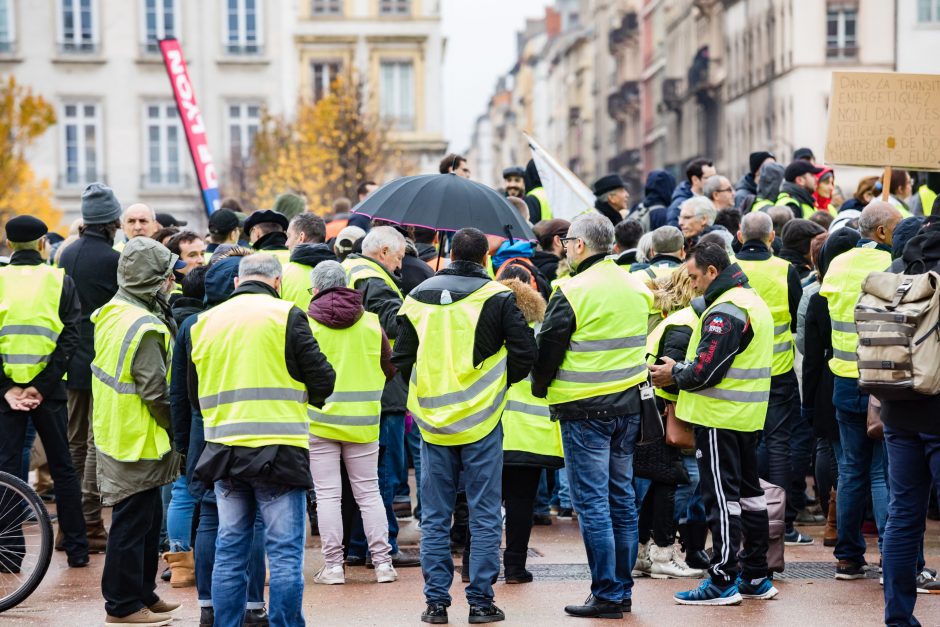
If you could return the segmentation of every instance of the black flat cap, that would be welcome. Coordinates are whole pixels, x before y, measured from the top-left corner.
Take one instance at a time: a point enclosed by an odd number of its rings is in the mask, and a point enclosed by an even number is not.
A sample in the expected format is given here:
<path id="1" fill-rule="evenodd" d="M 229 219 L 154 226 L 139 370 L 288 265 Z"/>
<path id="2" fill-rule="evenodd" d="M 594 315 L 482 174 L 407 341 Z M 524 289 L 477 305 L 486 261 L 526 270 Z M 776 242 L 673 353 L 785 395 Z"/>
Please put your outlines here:
<path id="1" fill-rule="evenodd" d="M 786 167 L 784 174 L 784 180 L 788 182 L 792 182 L 798 177 L 807 173 L 811 173 L 817 175 L 823 172 L 824 168 L 817 167 L 808 161 L 799 159 L 792 162 Z"/>
<path id="2" fill-rule="evenodd" d="M 503 179 L 507 179 L 512 176 L 517 177 L 524 178 L 525 172 L 523 168 L 518 166 L 513 166 L 507 168 L 503 170 L 502 175 Z"/>
<path id="3" fill-rule="evenodd" d="M 272 223 L 279 224 L 285 232 L 289 224 L 287 217 L 281 213 L 271 210 L 263 210 L 261 211 L 256 211 L 249 215 L 244 225 L 245 232 L 249 233 L 254 226 L 265 223 Z"/>
<path id="4" fill-rule="evenodd" d="M 621 188 L 625 188 L 628 186 L 618 174 L 609 174 L 597 179 L 593 185 L 593 191 L 596 196 Z"/>
<path id="5" fill-rule="evenodd" d="M 212 213 L 208 221 L 208 228 L 210 233 L 217 234 L 226 234 L 231 232 L 238 228 L 240 224 L 238 217 L 235 212 L 228 209 L 219 209 Z"/>
<path id="6" fill-rule="evenodd" d="M 39 239 L 48 233 L 48 228 L 44 222 L 33 216 L 27 215 L 23 215 L 12 218 L 7 222 L 5 227 L 7 240 L 12 243 L 25 243 L 34 241 Z"/>

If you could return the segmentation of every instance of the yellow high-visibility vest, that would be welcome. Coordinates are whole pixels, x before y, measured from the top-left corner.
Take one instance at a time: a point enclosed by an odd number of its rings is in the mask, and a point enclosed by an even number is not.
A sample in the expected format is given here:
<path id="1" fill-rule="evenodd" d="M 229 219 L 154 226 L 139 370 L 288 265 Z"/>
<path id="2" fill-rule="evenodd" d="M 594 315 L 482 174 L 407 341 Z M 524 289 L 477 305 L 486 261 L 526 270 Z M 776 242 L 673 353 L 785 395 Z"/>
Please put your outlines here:
<path id="1" fill-rule="evenodd" d="M 0 268 L 0 354 L 5 375 L 20 386 L 26 386 L 46 368 L 56 347 L 58 338 L 64 326 L 59 316 L 59 310 L 64 279 L 64 270 L 44 264 L 32 266 L 25 265 L 7 266 Z"/>
<path id="2" fill-rule="evenodd" d="M 540 186 L 529 191 L 525 196 L 533 196 L 538 200 L 541 210 L 541 220 L 549 220 L 553 218 L 553 213 L 550 206 L 547 194 L 544 188 Z"/>
<path id="3" fill-rule="evenodd" d="M 311 267 L 297 262 L 290 262 L 283 266 L 281 289 L 281 298 L 286 301 L 291 302 L 303 311 L 307 312 L 312 296 Z"/>
<path id="4" fill-rule="evenodd" d="M 356 289 L 356 284 L 363 279 L 374 278 L 380 279 L 388 285 L 396 294 L 400 299 L 404 298 L 399 287 L 384 268 L 370 259 L 363 257 L 348 257 L 340 264 L 346 269 L 348 281 L 347 288 Z"/>
<path id="5" fill-rule="evenodd" d="M 792 320 L 789 305 L 788 280 L 789 262 L 772 255 L 768 260 L 746 260 L 738 259 L 737 263 L 744 270 L 750 285 L 764 301 L 770 310 L 774 320 L 774 340 L 772 374 L 776 376 L 786 373 L 793 368 L 795 344 L 791 329 Z"/>
<path id="6" fill-rule="evenodd" d="M 698 324 L 699 320 L 692 307 L 688 307 L 672 312 L 656 326 L 647 338 L 646 352 L 657 357 L 661 357 L 663 353 L 662 341 L 668 329 L 687 325 L 693 331 Z M 656 387 L 654 391 L 657 396 L 674 403 L 678 400 L 678 395 Z M 656 360 L 648 357 L 648 364 L 653 364 Z"/>

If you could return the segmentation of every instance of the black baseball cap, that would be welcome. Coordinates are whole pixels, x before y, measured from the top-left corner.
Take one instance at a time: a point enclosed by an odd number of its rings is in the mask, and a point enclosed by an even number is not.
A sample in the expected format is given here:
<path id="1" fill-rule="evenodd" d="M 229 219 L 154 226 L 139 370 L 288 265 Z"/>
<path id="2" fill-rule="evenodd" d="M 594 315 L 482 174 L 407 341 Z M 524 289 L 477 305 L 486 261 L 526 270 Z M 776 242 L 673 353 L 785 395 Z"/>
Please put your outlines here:
<path id="1" fill-rule="evenodd" d="M 213 234 L 226 234 L 231 232 L 239 227 L 239 221 L 236 213 L 228 209 L 219 209 L 212 213 L 209 218 L 208 225 L 209 232 Z"/>
<path id="2" fill-rule="evenodd" d="M 806 160 L 815 161 L 814 154 L 810 148 L 806 147 L 802 147 L 796 149 L 793 154 L 793 160 Z"/>
<path id="3" fill-rule="evenodd" d="M 813 164 L 808 161 L 799 159 L 790 163 L 786 168 L 784 174 L 784 180 L 788 182 L 792 182 L 798 177 L 807 173 L 811 173 L 817 175 L 823 172 L 824 168 L 814 166 Z"/>
<path id="4" fill-rule="evenodd" d="M 172 214 L 166 213 L 156 213 L 155 216 L 158 223 L 164 228 L 171 227 L 178 227 L 187 226 L 188 221 L 176 219 Z"/>

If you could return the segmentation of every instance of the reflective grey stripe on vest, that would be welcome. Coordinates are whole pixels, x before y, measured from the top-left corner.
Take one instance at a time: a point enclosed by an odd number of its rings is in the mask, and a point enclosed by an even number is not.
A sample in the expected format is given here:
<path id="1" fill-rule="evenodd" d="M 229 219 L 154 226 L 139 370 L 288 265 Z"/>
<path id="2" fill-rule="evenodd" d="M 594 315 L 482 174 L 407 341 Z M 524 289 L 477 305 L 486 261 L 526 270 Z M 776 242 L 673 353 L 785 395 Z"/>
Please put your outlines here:
<path id="1" fill-rule="evenodd" d="M 380 414 L 361 416 L 335 415 L 321 413 L 313 409 L 308 408 L 308 416 L 310 420 L 318 423 L 342 426 L 372 426 L 379 425 L 380 421 Z"/>
<path id="2" fill-rule="evenodd" d="M 37 325 L 8 325 L 0 329 L 0 336 L 15 335 L 28 335 L 45 337 L 55 342 L 60 335 L 51 329 Z"/>
<path id="3" fill-rule="evenodd" d="M 506 356 L 503 356 L 498 363 L 494 365 L 492 369 L 471 385 L 467 389 L 446 393 L 442 395 L 431 397 L 418 397 L 418 405 L 424 409 L 436 409 L 472 400 L 492 384 L 500 380 L 506 370 Z M 416 383 L 417 379 L 416 369 L 412 369 L 411 383 Z"/>
<path id="4" fill-rule="evenodd" d="M 639 336 L 631 336 L 619 338 L 600 340 L 591 340 L 571 341 L 568 348 L 573 352 L 585 352 L 604 351 L 630 348 L 645 347 L 646 339 L 644 334 Z"/>
<path id="5" fill-rule="evenodd" d="M 496 412 L 506 395 L 506 389 L 503 389 L 490 406 L 445 426 L 439 427 L 432 425 L 415 415 L 414 419 L 419 425 L 421 429 L 431 434 L 440 435 L 454 435 L 469 430 L 490 418 Z"/>
<path id="6" fill-rule="evenodd" d="M 127 353 L 134 338 L 138 330 L 146 324 L 150 323 L 163 326 L 163 324 L 159 319 L 151 315 L 145 315 L 134 322 L 127 331 L 123 340 L 118 359 L 116 372 L 118 377 L 122 373 Z"/>
<path id="7" fill-rule="evenodd" d="M 361 391 L 335 392 L 326 399 L 325 403 L 350 402 L 371 402 L 380 401 L 383 394 L 383 389 L 376 391 Z"/>
<path id="8" fill-rule="evenodd" d="M 104 384 L 119 394 L 136 394 L 136 383 L 126 383 L 118 381 L 118 379 L 108 374 L 96 365 L 92 364 L 91 369 L 95 377 Z"/>
<path id="9" fill-rule="evenodd" d="M 843 322 L 835 320 L 831 320 L 831 326 L 832 330 L 841 332 L 852 333 L 857 333 L 857 328 L 855 322 Z"/>
<path id="10" fill-rule="evenodd" d="M 549 408 L 547 406 L 531 404 L 513 400 L 508 400 L 503 411 L 512 411 L 549 418 L 550 414 Z"/>
<path id="11" fill-rule="evenodd" d="M 723 313 L 731 316 L 743 322 L 747 323 L 747 317 L 745 312 L 740 307 L 729 302 L 722 302 L 707 311 L 706 314 L 710 315 L 716 313 Z"/>
<path id="12" fill-rule="evenodd" d="M 789 341 L 784 343 L 774 344 L 773 349 L 774 354 L 782 353 L 790 351 L 794 345 L 792 341 Z"/>
<path id="13" fill-rule="evenodd" d="M 647 368 L 645 363 L 637 366 L 622 369 L 605 371 L 591 372 L 584 372 L 565 370 L 558 370 L 555 378 L 559 381 L 578 383 L 604 383 L 615 382 L 631 378 L 641 373 L 646 372 Z"/>
<path id="14" fill-rule="evenodd" d="M 857 361 L 857 357 L 856 353 L 852 352 L 843 351 L 838 349 L 833 348 L 833 357 L 846 361 L 855 362 Z"/>
<path id="15" fill-rule="evenodd" d="M 260 388 L 247 388 L 223 391 L 217 394 L 198 398 L 202 412 L 212 409 L 220 405 L 248 401 L 293 401 L 305 403 L 307 399 L 306 391 L 297 390 L 289 388 L 268 387 Z"/>
<path id="16" fill-rule="evenodd" d="M 729 390 L 712 387 L 693 392 L 695 394 L 718 400 L 748 403 L 760 403 L 769 401 L 769 391 L 758 391 L 754 392 L 748 391 Z"/>
<path id="17" fill-rule="evenodd" d="M 51 354 L 47 355 L 13 354 L 0 354 L 0 358 L 5 363 L 11 365 L 35 365 L 47 363 L 51 360 Z"/>
<path id="18" fill-rule="evenodd" d="M 779 335 L 789 330 L 791 325 L 788 323 L 778 325 L 774 327 L 774 335 Z"/>
<path id="19" fill-rule="evenodd" d="M 215 426 L 204 426 L 205 436 L 207 440 L 238 436 L 309 436 L 309 427 L 306 421 L 302 422 L 247 422 L 231 423 Z"/>
<path id="20" fill-rule="evenodd" d="M 740 380 L 752 380 L 766 378 L 770 378 L 772 373 L 771 368 L 735 368 L 733 367 L 728 369 L 726 376 L 727 378 Z"/>

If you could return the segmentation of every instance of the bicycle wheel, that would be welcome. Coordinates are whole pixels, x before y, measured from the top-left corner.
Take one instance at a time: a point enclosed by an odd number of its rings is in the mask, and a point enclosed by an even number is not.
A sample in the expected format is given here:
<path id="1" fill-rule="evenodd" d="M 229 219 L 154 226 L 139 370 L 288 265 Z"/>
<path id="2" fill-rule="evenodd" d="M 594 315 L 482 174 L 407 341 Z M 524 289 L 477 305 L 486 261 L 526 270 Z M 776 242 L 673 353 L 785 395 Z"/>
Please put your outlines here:
<path id="1" fill-rule="evenodd" d="M 53 546 L 53 533 L 49 515 L 42 501 L 31 487 L 20 479 L 7 473 L 0 472 L 0 612 L 6 611 L 22 602 L 36 589 L 43 578 L 51 561 Z"/>

